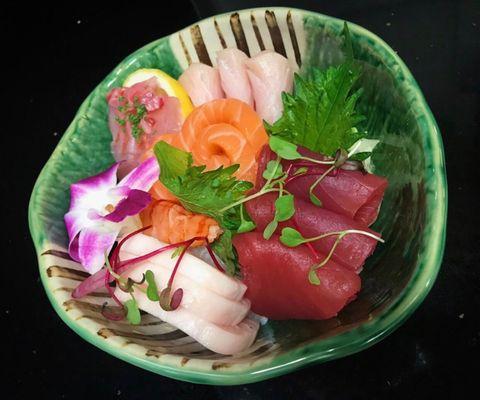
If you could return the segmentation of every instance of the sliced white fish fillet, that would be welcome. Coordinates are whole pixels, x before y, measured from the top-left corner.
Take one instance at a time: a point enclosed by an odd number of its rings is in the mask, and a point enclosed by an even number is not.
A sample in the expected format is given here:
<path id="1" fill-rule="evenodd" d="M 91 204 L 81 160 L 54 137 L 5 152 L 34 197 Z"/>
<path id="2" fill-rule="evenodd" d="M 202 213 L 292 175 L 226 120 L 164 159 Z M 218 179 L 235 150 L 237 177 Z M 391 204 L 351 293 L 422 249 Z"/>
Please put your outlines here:
<path id="1" fill-rule="evenodd" d="M 214 99 L 224 98 L 225 96 L 221 85 L 220 76 L 217 69 L 213 67 L 200 63 L 192 63 L 183 73 L 179 78 L 179 82 L 187 92 L 194 105 L 198 106 Z"/>
<path id="2" fill-rule="evenodd" d="M 282 92 L 291 92 L 293 87 L 293 70 L 288 60 L 281 55 L 271 50 L 266 50 L 245 61 L 255 103 L 255 109 L 261 118 L 269 123 L 273 123 L 282 116 L 283 109 L 283 105 L 281 97 Z"/>
<path id="3" fill-rule="evenodd" d="M 194 256 L 190 254 L 186 253 L 177 271 L 176 279 L 180 275 L 184 276 L 204 287 L 228 299 L 235 301 L 241 300 L 247 288 L 245 284 L 221 272 L 214 267 Z M 138 234 L 126 241 L 120 252 L 120 256 L 121 260 L 126 260 L 131 257 L 126 257 L 122 254 L 132 254 L 136 256 L 141 256 L 165 246 L 166 244 L 152 237 L 142 234 Z M 169 265 L 173 266 L 176 262 L 171 257 L 174 250 L 170 250 L 161 253 L 153 257 L 148 260 L 150 264 Z"/>
<path id="4" fill-rule="evenodd" d="M 220 75 L 221 85 L 227 98 L 235 98 L 243 101 L 253 107 L 254 103 L 250 82 L 248 77 L 245 63 L 248 59 L 248 56 L 240 50 L 235 48 L 228 48 L 217 52 L 217 67 Z"/>
<path id="5" fill-rule="evenodd" d="M 235 326 L 221 326 L 205 320 L 184 308 L 180 307 L 174 311 L 164 311 L 157 302 L 150 301 L 142 292 L 137 291 L 135 297 L 139 308 L 178 328 L 210 350 L 221 354 L 230 355 L 238 353 L 247 349 L 252 344 L 255 339 L 259 326 L 258 322 L 247 318 Z M 130 299 L 130 295 L 117 288 L 115 294 L 120 301 L 124 302 Z"/>
<path id="6" fill-rule="evenodd" d="M 180 306 L 199 317 L 213 323 L 228 326 L 234 326 L 241 322 L 246 316 L 250 309 L 250 300 L 244 299 L 237 301 L 227 299 L 212 291 L 198 284 L 182 274 L 176 274 L 172 287 L 173 291 L 179 288 L 183 288 L 183 297 Z M 135 266 L 130 270 L 122 275 L 125 277 L 130 277 L 136 281 L 140 281 L 143 273 L 150 269 L 154 274 L 157 287 L 160 291 L 166 287 L 176 260 L 170 258 L 164 265 L 157 262 L 153 263 L 149 260 L 144 261 Z M 122 252 L 126 259 L 135 257 L 134 254 Z"/>

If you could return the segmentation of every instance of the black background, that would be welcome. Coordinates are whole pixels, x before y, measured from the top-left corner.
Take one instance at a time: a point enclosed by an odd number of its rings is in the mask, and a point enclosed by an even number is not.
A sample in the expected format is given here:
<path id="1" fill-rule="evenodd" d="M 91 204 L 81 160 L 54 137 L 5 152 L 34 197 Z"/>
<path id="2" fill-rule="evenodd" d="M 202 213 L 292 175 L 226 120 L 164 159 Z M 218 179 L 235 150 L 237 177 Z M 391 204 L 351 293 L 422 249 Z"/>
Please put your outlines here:
<path id="1" fill-rule="evenodd" d="M 138 2 L 118 1 L 77 2 L 68 6 L 42 4 L 35 9 L 23 2 L 12 2 L 0 8 L 1 22 L 1 120 L 2 159 L 1 175 L 3 272 L 0 318 L 4 335 L 1 345 L 1 362 L 5 369 L 1 397 L 7 399 L 26 398 L 27 393 L 39 399 L 150 399 L 291 399 L 449 398 L 465 395 L 478 382 L 478 361 L 480 338 L 480 267 L 478 201 L 475 188 L 479 184 L 480 88 L 480 1 L 379 0 L 321 1 L 277 1 L 276 5 L 290 5 L 317 11 L 355 22 L 378 34 L 398 52 L 416 77 L 439 124 L 444 141 L 448 170 L 449 194 L 448 236 L 443 266 L 432 292 L 414 315 L 392 335 L 370 349 L 344 359 L 307 368 L 292 374 L 256 384 L 234 387 L 209 387 L 174 381 L 139 369 L 112 357 L 88 344 L 64 325 L 51 308 L 38 277 L 36 258 L 27 225 L 28 198 L 37 176 L 82 101 L 100 80 L 127 55 L 148 42 L 178 30 L 201 18 L 230 10 L 273 4 L 265 1 L 174 1 Z"/>

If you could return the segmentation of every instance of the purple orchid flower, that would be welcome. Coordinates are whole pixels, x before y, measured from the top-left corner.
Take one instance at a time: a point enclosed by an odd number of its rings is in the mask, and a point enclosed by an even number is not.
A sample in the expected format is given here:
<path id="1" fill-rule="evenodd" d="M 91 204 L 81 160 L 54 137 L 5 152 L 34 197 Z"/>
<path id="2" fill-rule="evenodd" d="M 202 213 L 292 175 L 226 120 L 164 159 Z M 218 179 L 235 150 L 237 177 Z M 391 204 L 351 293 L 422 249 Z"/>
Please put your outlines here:
<path id="1" fill-rule="evenodd" d="M 115 163 L 107 170 L 97 175 L 79 181 L 71 186 L 71 197 L 70 208 L 64 218 L 69 238 L 69 253 L 72 258 L 80 263 L 91 275 L 103 267 L 105 260 L 105 254 L 110 252 L 117 238 L 125 228 L 135 222 L 131 220 L 151 202 L 151 195 L 147 192 L 158 179 L 159 173 L 159 167 L 155 157 L 150 157 L 117 183 L 117 171 L 120 163 Z"/>

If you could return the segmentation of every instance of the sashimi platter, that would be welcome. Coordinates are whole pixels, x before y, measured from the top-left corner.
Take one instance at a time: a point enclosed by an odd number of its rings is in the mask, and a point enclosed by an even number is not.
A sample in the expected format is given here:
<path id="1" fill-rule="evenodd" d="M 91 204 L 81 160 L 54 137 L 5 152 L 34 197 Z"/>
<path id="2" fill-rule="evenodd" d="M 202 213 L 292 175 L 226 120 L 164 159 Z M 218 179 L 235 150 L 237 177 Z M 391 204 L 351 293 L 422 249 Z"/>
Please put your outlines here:
<path id="1" fill-rule="evenodd" d="M 253 381 L 277 374 L 274 366 L 289 364 L 276 358 L 287 354 L 295 335 L 304 335 L 302 344 L 312 343 L 303 329 L 320 331 L 315 341 L 348 331 L 348 319 L 341 321 L 345 309 L 364 310 L 362 303 L 356 304 L 364 286 L 364 270 L 369 268 L 369 260 L 389 244 L 383 229 L 393 229 L 382 203 L 390 188 L 392 175 L 376 169 L 374 153 L 385 144 L 376 130 L 368 107 L 358 107 L 367 91 L 366 65 L 358 60 L 351 25 L 337 20 L 336 40 L 324 41 L 323 46 L 338 46 L 336 55 L 322 64 L 302 63 L 300 47 L 308 38 L 296 36 L 291 12 L 282 10 L 290 36 L 289 46 L 278 46 L 278 28 L 269 30 L 271 41 L 255 50 L 242 40 L 231 41 L 216 23 L 220 48 L 206 53 L 205 43 L 185 44 L 182 35 L 167 44 L 183 56 L 180 69 L 169 62 L 132 62 L 110 75 L 101 95 L 96 91 L 94 118 L 103 121 L 97 132 L 90 128 L 88 141 L 98 142 L 98 149 L 77 150 L 74 157 L 87 167 L 75 170 L 75 179 L 55 178 L 64 185 L 59 193 L 65 207 L 52 205 L 61 216 L 49 226 L 50 247 L 42 249 L 38 259 L 50 258 L 44 275 L 58 280 L 54 287 L 45 286 L 53 304 L 65 314 L 67 323 L 90 341 L 125 360 L 175 378 L 207 382 L 221 369 L 245 374 L 245 365 L 273 365 L 272 372 L 239 380 Z M 93 114 L 84 115 L 80 109 L 76 130 L 81 131 Z M 252 34 L 262 34 L 252 12 Z M 199 375 L 182 375 L 181 368 L 190 368 Z M 283 341 L 275 341 L 275 330 L 282 329 Z M 198 39 L 198 25 L 187 32 Z M 375 288 L 376 282 L 371 276 L 365 285 Z M 62 138 L 77 143 L 80 135 Z M 265 13 L 268 29 L 273 21 Z M 230 376 L 223 384 L 235 383 Z M 373 318 L 369 310 L 363 320 Z"/>

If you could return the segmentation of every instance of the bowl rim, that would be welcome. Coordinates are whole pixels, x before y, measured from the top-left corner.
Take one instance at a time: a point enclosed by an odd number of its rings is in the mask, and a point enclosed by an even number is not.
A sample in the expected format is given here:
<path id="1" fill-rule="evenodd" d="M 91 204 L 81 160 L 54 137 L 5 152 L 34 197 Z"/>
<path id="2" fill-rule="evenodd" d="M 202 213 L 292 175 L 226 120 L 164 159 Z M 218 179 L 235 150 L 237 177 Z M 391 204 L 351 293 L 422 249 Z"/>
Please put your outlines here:
<path id="1" fill-rule="evenodd" d="M 141 368 L 172 378 L 195 383 L 222 385 L 233 385 L 249 383 L 267 379 L 288 373 L 316 362 L 323 362 L 356 353 L 373 345 L 394 331 L 417 309 L 431 289 L 439 272 L 445 247 L 448 198 L 444 151 L 440 131 L 433 115 L 417 83 L 408 68 L 393 49 L 377 35 L 354 23 L 348 22 L 352 35 L 370 38 L 382 53 L 382 59 L 387 59 L 399 68 L 396 75 L 403 77 L 404 85 L 409 84 L 413 90 L 409 90 L 413 107 L 421 111 L 415 118 L 424 137 L 423 150 L 427 159 L 425 173 L 430 170 L 429 185 L 435 190 L 426 192 L 427 207 L 425 220 L 430 226 L 430 235 L 423 250 L 425 256 L 419 261 L 408 283 L 393 302 L 375 317 L 348 331 L 289 350 L 273 358 L 270 363 L 249 367 L 242 371 L 216 370 L 208 371 L 186 367 L 175 367 L 134 355 L 114 345 L 70 319 L 66 312 L 56 301 L 48 286 L 46 273 L 42 273 L 45 260 L 40 256 L 41 246 L 33 201 L 37 194 L 42 175 L 47 173 L 46 167 L 63 141 L 67 139 L 73 125 L 79 116 L 87 107 L 89 99 L 96 92 L 95 88 L 86 98 L 38 177 L 31 195 L 28 213 L 30 231 L 36 248 L 42 282 L 48 297 L 54 309 L 64 322 L 81 337 L 95 346 L 116 357 Z M 211 19 L 228 17 L 235 12 L 242 13 L 254 11 L 295 11 L 304 17 L 311 16 L 341 26 L 343 20 L 316 12 L 290 7 L 260 7 L 228 12 L 209 17 L 196 22 L 192 26 Z M 156 46 L 160 41 L 178 33 L 176 32 L 145 45 L 126 57 L 119 65 L 123 65 L 144 50 Z M 344 339 L 355 334 L 353 339 L 342 345 L 336 345 L 326 350 L 319 348 L 333 339 Z M 102 82 L 109 78 L 110 73 Z"/>

